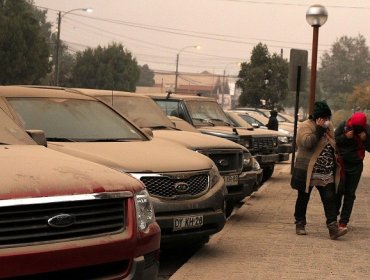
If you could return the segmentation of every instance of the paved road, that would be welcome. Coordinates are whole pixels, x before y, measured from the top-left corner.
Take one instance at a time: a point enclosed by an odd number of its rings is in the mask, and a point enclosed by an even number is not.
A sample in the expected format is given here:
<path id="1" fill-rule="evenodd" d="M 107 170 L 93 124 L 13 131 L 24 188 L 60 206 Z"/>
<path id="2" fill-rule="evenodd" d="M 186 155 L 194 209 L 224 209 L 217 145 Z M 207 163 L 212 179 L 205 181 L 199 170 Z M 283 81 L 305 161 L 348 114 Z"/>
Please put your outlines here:
<path id="1" fill-rule="evenodd" d="M 363 177 L 360 183 L 351 222 L 349 226 L 349 233 L 337 240 L 330 240 L 326 226 L 322 206 L 318 192 L 314 189 L 308 209 L 308 236 L 296 236 L 293 215 L 296 192 L 290 188 L 290 164 L 280 164 L 273 176 L 260 190 L 247 200 L 243 206 L 232 216 L 222 231 L 211 238 L 210 242 L 193 255 L 185 264 L 172 275 L 171 280 L 232 279 L 238 280 L 243 279 L 306 279 L 370 279 L 370 154 L 366 154 Z"/>

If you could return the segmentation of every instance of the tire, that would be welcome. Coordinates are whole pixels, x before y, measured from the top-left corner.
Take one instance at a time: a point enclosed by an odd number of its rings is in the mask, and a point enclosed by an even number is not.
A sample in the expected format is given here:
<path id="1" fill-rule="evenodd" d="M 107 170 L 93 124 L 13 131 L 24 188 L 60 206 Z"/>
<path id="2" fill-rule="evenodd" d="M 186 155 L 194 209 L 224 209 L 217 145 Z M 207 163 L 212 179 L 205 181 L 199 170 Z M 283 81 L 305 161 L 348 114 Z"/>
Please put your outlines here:
<path id="1" fill-rule="evenodd" d="M 229 201 L 227 202 L 225 202 L 225 210 L 224 208 L 225 216 L 226 218 L 230 217 L 234 209 L 234 203 L 233 203 Z"/>
<path id="2" fill-rule="evenodd" d="M 263 174 L 262 183 L 263 183 L 269 179 L 272 175 L 274 171 L 274 165 L 270 165 L 272 166 L 263 167 Z"/>

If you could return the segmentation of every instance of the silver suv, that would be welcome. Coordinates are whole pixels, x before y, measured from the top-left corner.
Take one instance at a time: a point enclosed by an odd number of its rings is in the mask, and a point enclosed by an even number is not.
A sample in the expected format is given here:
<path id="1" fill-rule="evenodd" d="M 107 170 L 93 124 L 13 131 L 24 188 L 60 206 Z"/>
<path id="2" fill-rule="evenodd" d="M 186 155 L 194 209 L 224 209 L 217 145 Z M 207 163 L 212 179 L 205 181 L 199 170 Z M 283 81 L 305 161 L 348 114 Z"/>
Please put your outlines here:
<path id="1" fill-rule="evenodd" d="M 77 89 L 82 93 L 96 98 L 111 106 L 120 113 L 151 134 L 156 138 L 164 139 L 181 144 L 190 149 L 206 155 L 213 160 L 224 179 L 228 192 L 226 198 L 227 203 L 226 210 L 226 216 L 230 215 L 234 204 L 239 202 L 256 190 L 260 186 L 262 178 L 262 170 L 256 160 L 245 147 L 231 141 L 210 135 L 201 134 L 199 130 L 194 130 L 197 132 L 180 131 L 174 124 L 162 111 L 151 98 L 133 93 L 116 91 L 85 89 Z"/>

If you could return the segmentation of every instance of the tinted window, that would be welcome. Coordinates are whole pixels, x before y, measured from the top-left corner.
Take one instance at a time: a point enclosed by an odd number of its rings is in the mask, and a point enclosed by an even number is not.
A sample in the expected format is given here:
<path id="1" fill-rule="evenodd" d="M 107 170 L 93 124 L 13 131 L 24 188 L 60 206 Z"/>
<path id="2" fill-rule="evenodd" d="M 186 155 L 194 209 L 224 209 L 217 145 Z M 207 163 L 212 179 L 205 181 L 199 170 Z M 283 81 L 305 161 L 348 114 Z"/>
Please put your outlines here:
<path id="1" fill-rule="evenodd" d="M 130 124 L 118 114 L 103 104 L 97 101 L 71 99 L 53 98 L 9 98 L 9 101 L 24 123 L 27 129 L 40 129 L 44 131 L 47 138 L 66 138 L 71 140 L 80 141 L 86 140 L 89 141 L 108 139 L 117 140 L 132 140 L 143 139 L 143 136 Z"/>

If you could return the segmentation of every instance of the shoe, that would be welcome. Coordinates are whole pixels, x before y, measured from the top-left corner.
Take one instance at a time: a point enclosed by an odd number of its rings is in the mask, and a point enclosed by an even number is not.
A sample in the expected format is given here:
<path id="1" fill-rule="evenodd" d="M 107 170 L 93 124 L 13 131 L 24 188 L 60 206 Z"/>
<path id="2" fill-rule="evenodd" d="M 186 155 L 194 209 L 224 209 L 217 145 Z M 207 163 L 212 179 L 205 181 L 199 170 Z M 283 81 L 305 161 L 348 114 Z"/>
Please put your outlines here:
<path id="1" fill-rule="evenodd" d="M 347 230 L 348 232 L 347 224 L 345 223 L 339 223 L 338 228 L 342 230 Z"/>
<path id="2" fill-rule="evenodd" d="M 305 229 L 305 223 L 301 221 L 297 222 L 296 223 L 296 234 L 299 235 L 307 235 L 307 233 Z"/>
<path id="3" fill-rule="evenodd" d="M 346 228 L 340 228 L 339 229 L 338 224 L 336 221 L 327 225 L 329 232 L 330 237 L 333 241 L 334 240 L 341 236 L 345 235 L 348 231 L 348 229 Z"/>

